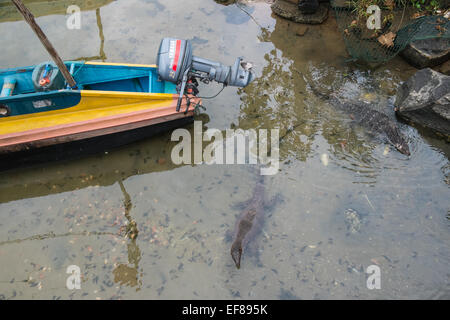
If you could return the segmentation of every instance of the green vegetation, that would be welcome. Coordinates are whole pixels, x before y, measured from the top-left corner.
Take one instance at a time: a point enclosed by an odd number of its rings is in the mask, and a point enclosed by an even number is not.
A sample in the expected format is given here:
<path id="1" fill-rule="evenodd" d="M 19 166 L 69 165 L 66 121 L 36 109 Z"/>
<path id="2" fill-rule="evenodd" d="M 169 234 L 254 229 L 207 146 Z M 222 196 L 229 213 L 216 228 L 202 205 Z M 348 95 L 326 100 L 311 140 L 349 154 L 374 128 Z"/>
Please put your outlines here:
<path id="1" fill-rule="evenodd" d="M 354 14 L 355 14 L 355 18 L 348 27 L 353 28 L 366 23 L 367 19 L 372 13 L 367 13 L 367 8 L 372 5 L 376 5 L 381 9 L 382 23 L 383 26 L 388 26 L 394 20 L 395 14 L 394 15 L 396 9 L 403 9 L 409 6 L 413 13 L 411 18 L 416 18 L 425 15 L 432 15 L 436 14 L 438 10 L 442 9 L 440 0 L 350 0 L 346 3 L 351 7 Z"/>
<path id="2" fill-rule="evenodd" d="M 414 8 L 415 8 L 421 11 L 425 10 L 426 11 L 430 12 L 434 12 L 440 9 L 440 2 L 436 0 L 410 0 L 410 2 Z"/>
<path id="3" fill-rule="evenodd" d="M 440 37 L 450 38 L 450 20 L 442 16 L 447 8 L 445 8 L 446 2 L 433 0 L 345 0 L 346 5 L 342 6 L 342 1 L 337 5 L 333 2 L 338 24 L 344 35 L 344 39 L 349 54 L 355 59 L 373 63 L 383 63 L 392 58 L 407 46 L 409 42 Z M 372 5 L 378 6 L 372 10 L 366 11 Z M 378 22 L 380 25 L 375 26 Z"/>
<path id="4" fill-rule="evenodd" d="M 403 8 L 407 6 L 410 6 L 423 13 L 428 14 L 434 14 L 437 10 L 441 9 L 440 1 L 436 0 L 349 0 L 349 4 L 358 15 L 358 18 L 368 17 L 371 14 L 367 13 L 367 8 L 372 5 L 377 5 L 382 9 L 392 11 L 396 8 Z"/>

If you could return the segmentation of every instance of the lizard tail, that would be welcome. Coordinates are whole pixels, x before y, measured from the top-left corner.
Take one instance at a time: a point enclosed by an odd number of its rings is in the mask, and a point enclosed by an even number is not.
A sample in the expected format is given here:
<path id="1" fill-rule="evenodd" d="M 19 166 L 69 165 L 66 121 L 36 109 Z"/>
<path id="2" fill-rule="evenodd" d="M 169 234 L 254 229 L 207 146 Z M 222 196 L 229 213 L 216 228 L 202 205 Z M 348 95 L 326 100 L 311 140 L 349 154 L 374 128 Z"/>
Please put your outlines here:
<path id="1" fill-rule="evenodd" d="M 331 95 L 331 91 L 330 91 L 326 93 L 321 92 L 313 83 L 313 81 L 309 81 L 308 84 L 312 92 L 317 96 L 325 100 L 329 100 Z"/>

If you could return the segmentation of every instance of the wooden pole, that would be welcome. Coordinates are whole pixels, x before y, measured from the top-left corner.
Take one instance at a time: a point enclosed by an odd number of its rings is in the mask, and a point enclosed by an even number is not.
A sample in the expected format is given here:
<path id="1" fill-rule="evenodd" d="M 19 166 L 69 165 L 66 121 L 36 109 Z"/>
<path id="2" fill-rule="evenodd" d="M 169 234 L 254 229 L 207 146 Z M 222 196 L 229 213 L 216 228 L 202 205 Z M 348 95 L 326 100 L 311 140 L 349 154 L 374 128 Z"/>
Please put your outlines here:
<path id="1" fill-rule="evenodd" d="M 36 22 L 31 12 L 24 5 L 21 0 L 11 0 L 18 10 L 23 16 L 26 21 L 38 37 L 44 46 L 63 75 L 70 87 L 76 89 L 77 87 L 75 81 L 62 60 L 46 36 Z"/>

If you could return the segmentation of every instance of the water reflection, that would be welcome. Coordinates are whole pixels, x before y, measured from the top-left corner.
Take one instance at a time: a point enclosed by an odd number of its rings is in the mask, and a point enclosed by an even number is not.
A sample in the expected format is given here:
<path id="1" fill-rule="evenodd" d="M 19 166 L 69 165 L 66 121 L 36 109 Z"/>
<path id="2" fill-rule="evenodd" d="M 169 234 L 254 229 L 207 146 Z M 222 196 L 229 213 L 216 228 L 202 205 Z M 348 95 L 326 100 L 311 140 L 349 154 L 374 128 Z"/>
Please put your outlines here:
<path id="1" fill-rule="evenodd" d="M 46 163 L 24 168 L 19 168 L 4 172 L 0 175 L 0 203 L 23 199 L 67 192 L 91 187 L 106 186 L 112 185 L 118 181 L 126 179 L 134 175 L 171 170 L 176 167 L 170 160 L 170 152 L 174 143 L 170 141 L 170 134 L 168 133 L 154 138 L 91 156 L 86 156 L 80 159 Z"/>
<path id="2" fill-rule="evenodd" d="M 184 165 L 175 165 L 171 159 L 172 149 L 179 141 L 171 141 L 172 132 L 168 131 L 150 138 L 118 147 L 105 149 L 100 145 L 94 145 L 97 149 L 95 154 L 84 153 L 70 148 L 61 150 L 68 153 L 62 156 L 64 160 L 57 160 L 60 156 L 54 158 L 53 152 L 46 162 L 31 162 L 16 166 L 1 172 L 0 177 L 0 204 L 17 200 L 44 196 L 85 189 L 91 187 L 95 188 L 114 185 L 117 181 L 123 181 L 133 176 L 168 171 Z M 208 129 L 209 118 L 207 114 L 199 114 L 194 120 L 203 122 L 203 133 Z M 189 131 L 190 135 L 194 136 L 194 124 L 188 124 L 183 128 Z M 0 163 L 7 167 L 7 162 L 12 160 L 8 159 Z M 192 150 L 195 142 L 192 138 Z M 204 146 L 210 142 L 203 142 Z"/>
<path id="3" fill-rule="evenodd" d="M 103 7 L 107 7 L 113 3 L 113 0 L 77 0 L 73 1 L 61 0 L 38 1 L 32 0 L 25 0 L 24 3 L 36 18 L 38 23 L 64 60 L 80 60 L 84 61 L 99 60 L 103 61 L 108 60 L 105 51 L 105 36 L 103 28 L 101 9 Z M 35 36 L 31 31 L 28 25 L 14 22 L 22 22 L 23 18 L 11 1 L 0 0 L 0 28 L 3 28 L 4 35 L 2 40 L 8 44 L 6 54 L 13 54 L 22 47 L 25 41 L 29 47 L 36 47 L 38 50 L 31 50 L 23 52 L 12 61 L 4 62 L 5 67 L 17 67 L 26 64 L 34 64 L 48 58 L 46 52 Z M 67 10 L 70 5 L 75 5 L 79 7 L 82 12 L 80 16 L 80 29 L 67 29 L 66 23 L 69 16 Z M 82 48 L 76 46 L 77 43 L 83 43 Z M 97 38 L 96 34 L 98 34 L 99 45 L 95 43 Z M 16 41 L 19 37 L 23 41 Z M 98 53 L 92 54 L 95 49 Z M 66 41 L 71 38 L 73 41 Z"/>
<path id="4" fill-rule="evenodd" d="M 45 1 L 27 0 L 21 0 L 36 18 L 38 17 L 50 15 L 67 15 L 67 8 L 72 5 L 76 5 L 83 11 L 95 10 L 114 1 L 115 0 L 49 0 Z M 19 13 L 13 3 L 9 0 L 0 0 L 0 23 L 4 22 L 19 21 L 23 20 L 23 16 Z"/>
<path id="5" fill-rule="evenodd" d="M 99 54 L 95 56 L 85 57 L 80 57 L 73 60 L 86 61 L 100 60 L 103 61 L 107 60 L 107 57 L 105 53 L 104 48 L 105 39 L 103 31 L 103 25 L 101 20 L 100 9 L 101 8 L 97 8 L 96 11 L 96 19 L 99 32 L 100 43 Z"/>
<path id="6" fill-rule="evenodd" d="M 349 127 L 349 119 L 335 111 L 323 101 L 311 94 L 307 84 L 311 81 L 315 81 L 323 88 L 328 90 L 337 84 L 341 84 L 349 76 L 342 70 L 342 66 L 336 66 L 314 61 L 315 54 L 310 58 L 314 59 L 305 64 L 300 64 L 303 58 L 301 48 L 295 39 L 286 39 L 288 32 L 285 22 L 278 20 L 273 31 L 262 30 L 259 38 L 263 41 L 271 41 L 277 47 L 263 56 L 266 62 L 260 77 L 243 90 L 241 98 L 242 102 L 239 126 L 245 128 L 280 128 L 280 153 L 283 161 L 291 158 L 305 161 L 314 154 L 314 145 L 324 137 L 330 146 L 330 150 L 339 164 L 344 163 L 344 167 L 357 172 L 365 182 L 375 183 L 374 159 L 371 155 L 373 146 L 365 142 L 367 137 L 359 135 Z M 300 51 L 292 50 L 296 45 Z M 347 159 L 348 164 L 340 161 Z M 348 83 L 352 83 L 352 79 L 348 79 Z"/>
<path id="7" fill-rule="evenodd" d="M 101 21 L 100 7 L 104 6 L 115 0 L 74 0 L 76 1 L 68 0 L 52 0 L 44 2 L 41 1 L 37 2 L 32 0 L 24 0 L 23 2 L 36 18 L 42 16 L 57 14 L 58 15 L 67 15 L 67 8 L 72 5 L 76 5 L 83 11 L 96 10 L 96 19 L 99 35 L 100 42 L 99 53 L 98 55 L 85 57 L 79 57 L 72 60 L 88 61 L 97 60 L 105 61 L 107 58 L 104 49 L 105 38 L 104 36 L 102 20 Z M 0 23 L 4 22 L 19 21 L 23 20 L 22 15 L 17 10 L 10 0 L 0 1 Z"/>
<path id="8" fill-rule="evenodd" d="M 227 23 L 239 25 L 246 23 L 251 19 L 251 14 L 253 13 L 254 9 L 253 7 L 248 7 L 247 5 L 243 4 L 235 3 L 235 6 L 239 8 L 241 12 L 236 11 L 232 6 L 227 5 L 231 3 L 228 3 L 224 5 L 226 5 L 221 11 L 225 14 Z"/>
<path id="9" fill-rule="evenodd" d="M 130 196 L 125 189 L 123 182 L 119 180 L 119 185 L 124 196 L 124 204 L 125 212 L 124 214 L 127 220 L 125 235 L 130 239 L 127 245 L 128 257 L 128 264 L 118 264 L 113 271 L 115 282 L 121 285 L 126 285 L 131 287 L 140 286 L 135 290 L 139 290 L 142 283 L 139 279 L 139 262 L 141 258 L 141 252 L 138 245 L 135 243 L 139 232 L 138 230 L 136 221 L 132 218 L 131 214 L 132 204 Z"/>
<path id="10" fill-rule="evenodd" d="M 340 33 L 332 28 L 332 23 L 319 26 L 307 26 L 312 30 L 300 37 L 295 30 L 304 26 L 278 19 L 273 30 L 261 29 L 258 37 L 260 41 L 273 43 L 275 48 L 264 55 L 265 62 L 260 76 L 248 87 L 239 91 L 242 100 L 238 126 L 244 128 L 280 128 L 280 156 L 288 163 L 293 159 L 304 161 L 321 153 L 330 154 L 331 164 L 353 172 L 352 182 L 375 185 L 382 171 L 395 170 L 400 174 L 407 168 L 411 170 L 409 174 L 417 172 L 408 165 L 408 158 L 400 155 L 386 140 L 384 136 L 373 133 L 354 121 L 351 116 L 333 108 L 330 104 L 314 94 L 310 88 L 311 82 L 323 92 L 337 92 L 346 99 L 365 101 L 371 109 L 385 114 L 399 126 L 413 152 L 423 155 L 418 149 L 419 135 L 412 129 L 396 120 L 393 110 L 393 101 L 397 86 L 415 71 L 400 61 L 394 60 L 405 70 L 402 74 L 395 72 L 387 65 L 374 69 L 347 63 L 344 47 L 339 41 Z M 318 147 L 324 138 L 329 148 L 318 151 Z M 423 166 L 433 165 L 422 158 Z"/>

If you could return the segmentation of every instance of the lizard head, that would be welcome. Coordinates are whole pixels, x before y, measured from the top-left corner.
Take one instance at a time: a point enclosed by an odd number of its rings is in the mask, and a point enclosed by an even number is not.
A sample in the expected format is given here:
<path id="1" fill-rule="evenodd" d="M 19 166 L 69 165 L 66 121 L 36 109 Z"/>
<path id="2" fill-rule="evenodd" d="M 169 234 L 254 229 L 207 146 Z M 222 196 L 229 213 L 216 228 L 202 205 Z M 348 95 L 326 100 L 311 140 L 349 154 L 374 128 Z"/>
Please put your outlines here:
<path id="1" fill-rule="evenodd" d="M 406 142 L 404 143 L 396 143 L 395 146 L 396 149 L 403 154 L 410 156 L 411 155 L 408 144 Z"/>

